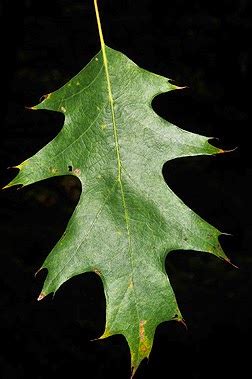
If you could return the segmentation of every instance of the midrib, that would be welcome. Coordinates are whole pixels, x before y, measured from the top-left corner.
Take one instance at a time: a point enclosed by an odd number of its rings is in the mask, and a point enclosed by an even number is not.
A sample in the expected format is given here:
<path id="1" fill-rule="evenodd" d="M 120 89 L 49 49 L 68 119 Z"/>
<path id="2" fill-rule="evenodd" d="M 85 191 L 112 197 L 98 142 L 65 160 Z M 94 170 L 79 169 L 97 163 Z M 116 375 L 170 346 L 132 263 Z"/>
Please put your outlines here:
<path id="1" fill-rule="evenodd" d="M 104 66 L 107 85 L 108 95 L 111 112 L 112 117 L 113 131 L 115 143 L 117 166 L 118 171 L 117 174 L 117 180 L 119 184 L 120 188 L 123 209 L 124 211 L 124 216 L 127 233 L 128 242 L 129 250 L 129 254 L 131 269 L 131 280 L 133 285 L 134 297 L 137 315 L 140 322 L 140 319 L 134 285 L 133 273 L 134 271 L 134 264 L 131 234 L 130 230 L 129 219 L 129 215 L 123 186 L 122 179 L 122 169 L 118 131 L 115 114 L 114 103 L 112 89 L 109 72 L 108 61 L 106 51 L 106 46 L 104 40 L 103 35 L 97 3 L 97 0 L 94 0 L 95 11 L 96 15 L 99 34 L 101 44 L 101 48 Z"/>
<path id="2" fill-rule="evenodd" d="M 115 114 L 114 103 L 112 91 L 112 87 L 109 74 L 108 63 L 106 52 L 106 47 L 104 43 L 102 45 L 102 53 L 104 65 L 107 84 L 108 94 L 111 112 L 112 118 L 113 129 L 115 145 L 117 165 L 117 180 L 119 184 L 121 193 L 123 209 L 128 238 L 129 244 L 129 249 L 131 257 L 132 268 L 133 268 L 132 255 L 131 232 L 130 234 L 129 217 L 128 212 L 125 195 L 122 180 L 122 168 L 120 150 L 119 140 L 118 135 L 118 131 Z"/>

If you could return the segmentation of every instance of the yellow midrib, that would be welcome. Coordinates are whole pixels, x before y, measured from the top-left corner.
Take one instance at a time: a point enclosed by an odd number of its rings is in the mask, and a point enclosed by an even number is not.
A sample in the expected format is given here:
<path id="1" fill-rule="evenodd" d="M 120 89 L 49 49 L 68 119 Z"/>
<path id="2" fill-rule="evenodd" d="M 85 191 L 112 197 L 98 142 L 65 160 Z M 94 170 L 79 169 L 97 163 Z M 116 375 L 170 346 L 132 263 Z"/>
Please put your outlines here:
<path id="1" fill-rule="evenodd" d="M 125 220 L 127 231 L 129 241 L 129 245 L 130 251 L 132 251 L 131 242 L 131 238 L 129 224 L 129 220 L 128 213 L 125 196 L 122 181 L 122 170 L 119 141 L 117 126 L 115 116 L 114 102 L 112 92 L 112 88 L 109 74 L 107 57 L 106 52 L 106 47 L 104 43 L 103 41 L 102 46 L 102 52 L 105 70 L 109 100 L 111 110 L 112 118 L 113 129 L 115 144 L 118 171 L 117 176 L 118 183 L 119 182 L 122 199 L 123 207 L 125 216 Z"/>
<path id="2" fill-rule="evenodd" d="M 112 117 L 113 129 L 115 144 L 116 153 L 118 170 L 117 179 L 119 183 L 122 199 L 122 203 L 124 211 L 124 215 L 127 233 L 128 239 L 130 256 L 132 271 L 134 269 L 132 253 L 132 245 L 130 229 L 129 224 L 129 217 L 126 202 L 124 190 L 122 182 L 122 167 L 121 163 L 120 150 L 116 120 L 115 116 L 114 103 L 112 92 L 112 88 L 110 78 L 108 66 L 108 61 L 106 53 L 106 46 L 104 41 L 99 12 L 97 4 L 97 0 L 94 0 L 94 4 L 99 34 L 101 44 L 101 48 L 104 65 L 107 84 L 108 94 Z M 140 320 L 139 315 L 138 307 L 136 299 L 136 296 L 134 296 L 137 314 Z M 135 293 L 134 284 L 133 284 L 133 290 Z M 132 280 L 133 283 L 133 277 Z"/>
<path id="3" fill-rule="evenodd" d="M 119 183 L 122 196 L 122 201 L 125 214 L 125 219 L 130 246 L 131 250 L 131 241 L 129 225 L 129 220 L 124 191 L 122 183 L 122 170 L 120 152 L 120 148 L 119 144 L 118 133 L 115 116 L 114 103 L 112 92 L 112 88 L 110 78 L 108 66 L 108 61 L 106 53 L 106 46 L 104 41 L 99 12 L 97 4 L 97 0 L 94 0 L 94 4 L 98 28 L 101 45 L 102 54 L 105 71 L 106 80 L 107 84 L 108 94 L 112 117 L 113 131 L 114 135 L 116 155 L 117 161 L 118 170 L 117 179 Z"/>

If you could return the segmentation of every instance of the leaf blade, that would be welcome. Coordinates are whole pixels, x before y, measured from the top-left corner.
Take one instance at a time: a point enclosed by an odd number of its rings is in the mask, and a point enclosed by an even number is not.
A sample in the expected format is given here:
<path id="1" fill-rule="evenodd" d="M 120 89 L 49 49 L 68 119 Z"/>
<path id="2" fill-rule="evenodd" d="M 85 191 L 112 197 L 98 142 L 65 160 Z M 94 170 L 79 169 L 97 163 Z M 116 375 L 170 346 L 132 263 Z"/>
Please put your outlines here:
<path id="1" fill-rule="evenodd" d="M 51 177 L 69 174 L 78 176 L 82 186 L 81 196 L 64 234 L 44 262 L 42 268 L 47 268 L 48 272 L 42 291 L 43 296 L 56 292 L 63 283 L 75 275 L 91 271 L 98 273 L 102 278 L 106 299 L 106 327 L 102 338 L 119 333 L 124 335 L 130 347 L 133 373 L 144 358 L 149 356 L 151 350 L 156 327 L 162 322 L 174 319 L 182 320 L 175 296 L 164 268 L 165 257 L 170 252 L 179 249 L 205 251 L 223 259 L 227 259 L 218 241 L 219 231 L 204 221 L 183 203 L 164 182 L 161 171 L 163 165 L 166 161 L 188 156 L 216 154 L 221 151 L 208 143 L 209 138 L 184 131 L 164 120 L 153 111 L 151 103 L 156 95 L 176 89 L 168 79 L 141 69 L 124 55 L 106 46 L 107 69 L 100 51 L 84 69 L 63 87 L 47 96 L 43 102 L 32 108 L 38 110 L 45 109 L 65 113 L 64 127 L 55 138 L 35 155 L 19 166 L 20 172 L 9 185 L 27 185 Z"/>

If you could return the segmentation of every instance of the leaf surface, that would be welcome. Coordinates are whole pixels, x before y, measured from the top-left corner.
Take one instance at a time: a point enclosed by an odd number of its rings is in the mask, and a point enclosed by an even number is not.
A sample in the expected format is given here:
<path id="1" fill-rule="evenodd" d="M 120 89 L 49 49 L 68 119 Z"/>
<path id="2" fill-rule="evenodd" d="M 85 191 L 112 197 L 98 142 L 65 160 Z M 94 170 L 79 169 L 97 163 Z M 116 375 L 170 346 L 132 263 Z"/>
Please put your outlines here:
<path id="1" fill-rule="evenodd" d="M 57 136 L 36 154 L 18 166 L 20 172 L 8 186 L 19 185 L 25 186 L 50 177 L 68 174 L 78 176 L 82 186 L 82 192 L 77 206 L 68 224 L 65 232 L 45 261 L 42 268 L 46 268 L 48 272 L 40 298 L 57 291 L 64 282 L 78 274 L 93 271 L 101 277 L 106 297 L 106 326 L 102 338 L 117 334 L 124 334 L 130 348 L 133 373 L 144 358 L 149 356 L 152 347 L 155 330 L 160 323 L 174 319 L 180 321 L 182 317 L 165 270 L 165 258 L 168 253 L 175 250 L 196 250 L 210 253 L 227 260 L 217 240 L 221 233 L 202 219 L 183 203 L 164 182 L 162 168 L 165 162 L 179 157 L 216 154 L 222 151 L 209 144 L 208 138 L 182 130 L 158 116 L 151 107 L 152 99 L 159 94 L 176 89 L 167 78 L 149 72 L 140 68 L 123 54 L 105 46 L 105 59 L 100 51 L 81 72 L 60 89 L 48 95 L 43 102 L 32 108 L 62 112 L 65 116 L 64 126 Z"/>

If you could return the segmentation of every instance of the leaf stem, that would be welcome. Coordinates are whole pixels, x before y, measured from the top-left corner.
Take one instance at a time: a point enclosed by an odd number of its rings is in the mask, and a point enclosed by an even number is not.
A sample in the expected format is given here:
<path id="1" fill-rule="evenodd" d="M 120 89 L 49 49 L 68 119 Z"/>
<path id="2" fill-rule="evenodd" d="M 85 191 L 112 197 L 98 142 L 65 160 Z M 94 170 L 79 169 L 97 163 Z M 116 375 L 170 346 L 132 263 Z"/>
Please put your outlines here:
<path id="1" fill-rule="evenodd" d="M 97 1 L 98 0 L 94 0 L 94 4 L 96 17 L 98 28 L 99 36 L 101 44 L 102 52 L 105 50 L 105 44 L 103 36 L 103 34 L 102 30 L 100 17 L 99 12 Z M 103 57 L 104 59 L 104 56 Z"/>

